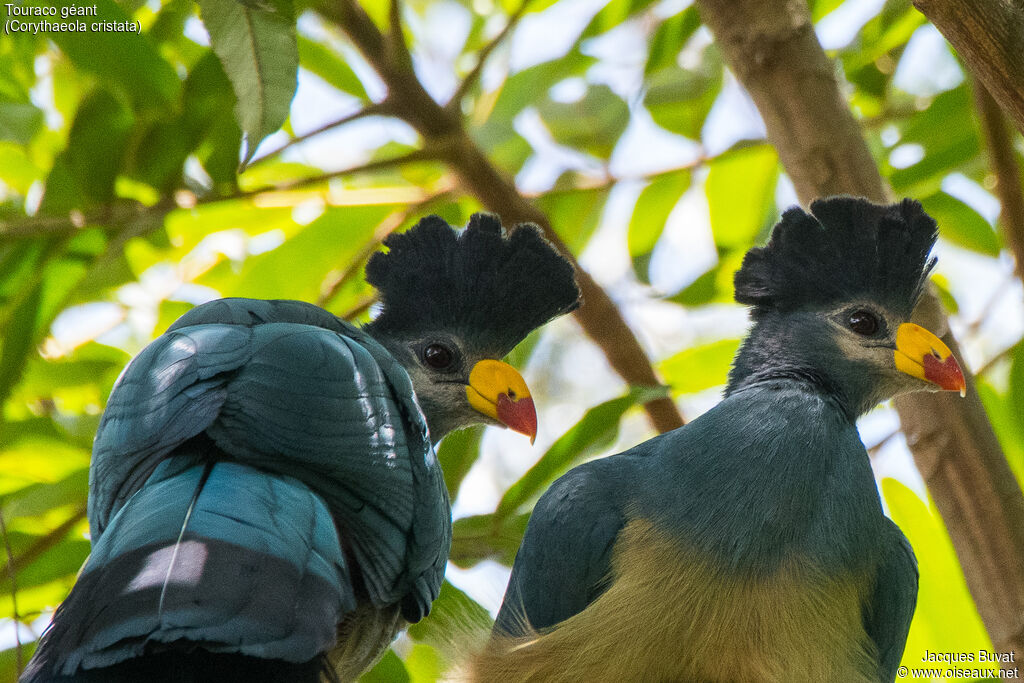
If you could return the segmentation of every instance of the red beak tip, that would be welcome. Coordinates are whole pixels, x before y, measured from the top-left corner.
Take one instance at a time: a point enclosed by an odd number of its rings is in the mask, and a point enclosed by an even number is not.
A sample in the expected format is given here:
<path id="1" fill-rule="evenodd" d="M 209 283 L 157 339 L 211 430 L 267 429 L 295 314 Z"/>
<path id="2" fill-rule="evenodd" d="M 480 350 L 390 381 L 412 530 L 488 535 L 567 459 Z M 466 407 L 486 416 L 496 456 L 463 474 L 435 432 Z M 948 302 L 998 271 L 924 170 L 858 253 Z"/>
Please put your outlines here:
<path id="1" fill-rule="evenodd" d="M 507 394 L 499 394 L 497 405 L 497 414 L 498 420 L 511 429 L 530 437 L 532 445 L 535 440 L 537 431 L 537 418 L 534 403 L 531 397 L 526 397 L 515 400 L 510 399 Z"/>

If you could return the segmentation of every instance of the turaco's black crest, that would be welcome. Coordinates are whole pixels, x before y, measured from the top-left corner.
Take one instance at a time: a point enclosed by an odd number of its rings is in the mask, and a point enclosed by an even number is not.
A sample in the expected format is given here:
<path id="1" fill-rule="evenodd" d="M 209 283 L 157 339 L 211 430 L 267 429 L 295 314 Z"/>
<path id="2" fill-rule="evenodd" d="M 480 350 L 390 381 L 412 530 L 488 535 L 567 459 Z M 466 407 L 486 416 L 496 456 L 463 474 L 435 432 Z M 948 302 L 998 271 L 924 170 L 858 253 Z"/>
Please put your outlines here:
<path id="1" fill-rule="evenodd" d="M 909 199 L 890 205 L 879 205 L 862 198 L 839 196 L 812 201 L 809 214 L 797 207 L 786 210 L 766 246 L 748 250 L 734 281 L 736 301 L 753 306 L 754 317 L 772 310 L 784 311 L 861 299 L 875 301 L 904 316 L 909 316 L 919 297 L 927 277 L 935 262 L 928 256 L 937 237 L 936 223 L 923 209 L 919 202 Z"/>
<path id="2" fill-rule="evenodd" d="M 384 308 L 371 325 L 375 330 L 400 336 L 404 331 L 460 330 L 474 345 L 499 357 L 508 352 L 531 331 L 555 317 L 578 308 L 580 294 L 574 278 L 574 267 L 550 244 L 533 224 L 521 224 L 507 233 L 496 216 L 476 212 L 461 233 L 437 216 L 425 216 L 411 230 L 389 236 L 383 243 L 390 251 L 375 253 L 366 266 L 366 280 L 378 290 Z"/>

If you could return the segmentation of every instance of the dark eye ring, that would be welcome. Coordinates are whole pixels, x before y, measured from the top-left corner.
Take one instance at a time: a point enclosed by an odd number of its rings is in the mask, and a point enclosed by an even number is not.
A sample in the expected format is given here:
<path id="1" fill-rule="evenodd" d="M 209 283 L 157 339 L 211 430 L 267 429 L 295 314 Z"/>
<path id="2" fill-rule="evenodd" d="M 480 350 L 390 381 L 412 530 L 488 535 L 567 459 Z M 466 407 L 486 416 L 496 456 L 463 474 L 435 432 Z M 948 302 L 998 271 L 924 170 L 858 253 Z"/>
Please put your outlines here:
<path id="1" fill-rule="evenodd" d="M 875 315 L 868 311 L 864 310 L 858 310 L 849 315 L 848 324 L 849 328 L 858 334 L 865 336 L 869 336 L 875 334 L 879 328 L 879 322 Z"/>
<path id="2" fill-rule="evenodd" d="M 435 343 L 427 346 L 423 351 L 422 356 L 425 363 L 432 368 L 440 370 L 446 368 L 451 365 L 453 359 L 453 355 L 450 349 L 443 345 Z"/>

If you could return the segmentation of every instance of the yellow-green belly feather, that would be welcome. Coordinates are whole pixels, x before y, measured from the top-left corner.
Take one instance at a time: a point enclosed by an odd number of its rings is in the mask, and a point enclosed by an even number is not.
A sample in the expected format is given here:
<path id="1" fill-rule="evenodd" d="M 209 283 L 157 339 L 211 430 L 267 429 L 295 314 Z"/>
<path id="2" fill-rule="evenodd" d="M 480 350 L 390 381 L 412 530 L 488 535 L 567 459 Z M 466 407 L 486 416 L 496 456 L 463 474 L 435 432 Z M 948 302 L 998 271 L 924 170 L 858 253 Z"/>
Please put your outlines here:
<path id="1" fill-rule="evenodd" d="M 809 561 L 795 557 L 770 574 L 753 577 L 730 574 L 701 555 L 658 532 L 647 520 L 633 520 L 622 530 L 613 552 L 613 584 L 586 609 L 546 632 L 520 638 L 496 638 L 473 664 L 470 677 L 482 683 L 541 681 L 630 681 L 714 683 L 878 683 L 875 648 L 862 627 L 863 598 L 871 577 L 864 575 L 828 576 Z"/>

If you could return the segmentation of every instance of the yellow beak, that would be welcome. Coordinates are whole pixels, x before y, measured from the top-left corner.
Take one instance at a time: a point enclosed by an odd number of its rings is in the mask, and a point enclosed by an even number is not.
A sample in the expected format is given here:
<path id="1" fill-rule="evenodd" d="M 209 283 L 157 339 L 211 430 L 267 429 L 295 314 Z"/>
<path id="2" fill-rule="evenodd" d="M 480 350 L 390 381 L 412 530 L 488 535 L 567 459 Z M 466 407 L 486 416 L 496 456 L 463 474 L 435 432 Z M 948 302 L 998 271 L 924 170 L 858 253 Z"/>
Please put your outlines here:
<path id="1" fill-rule="evenodd" d="M 897 370 L 937 385 L 943 390 L 958 391 L 962 397 L 966 395 L 966 383 L 961 369 L 949 348 L 931 332 L 913 323 L 904 323 L 897 328 L 895 358 Z"/>
<path id="2" fill-rule="evenodd" d="M 523 378 L 512 366 L 497 360 L 485 359 L 477 363 L 472 369 L 469 376 L 469 383 L 466 387 L 467 400 L 475 410 L 496 420 L 506 426 L 531 438 L 531 444 L 535 441 L 537 430 L 537 417 L 534 404 L 528 388 Z"/>

